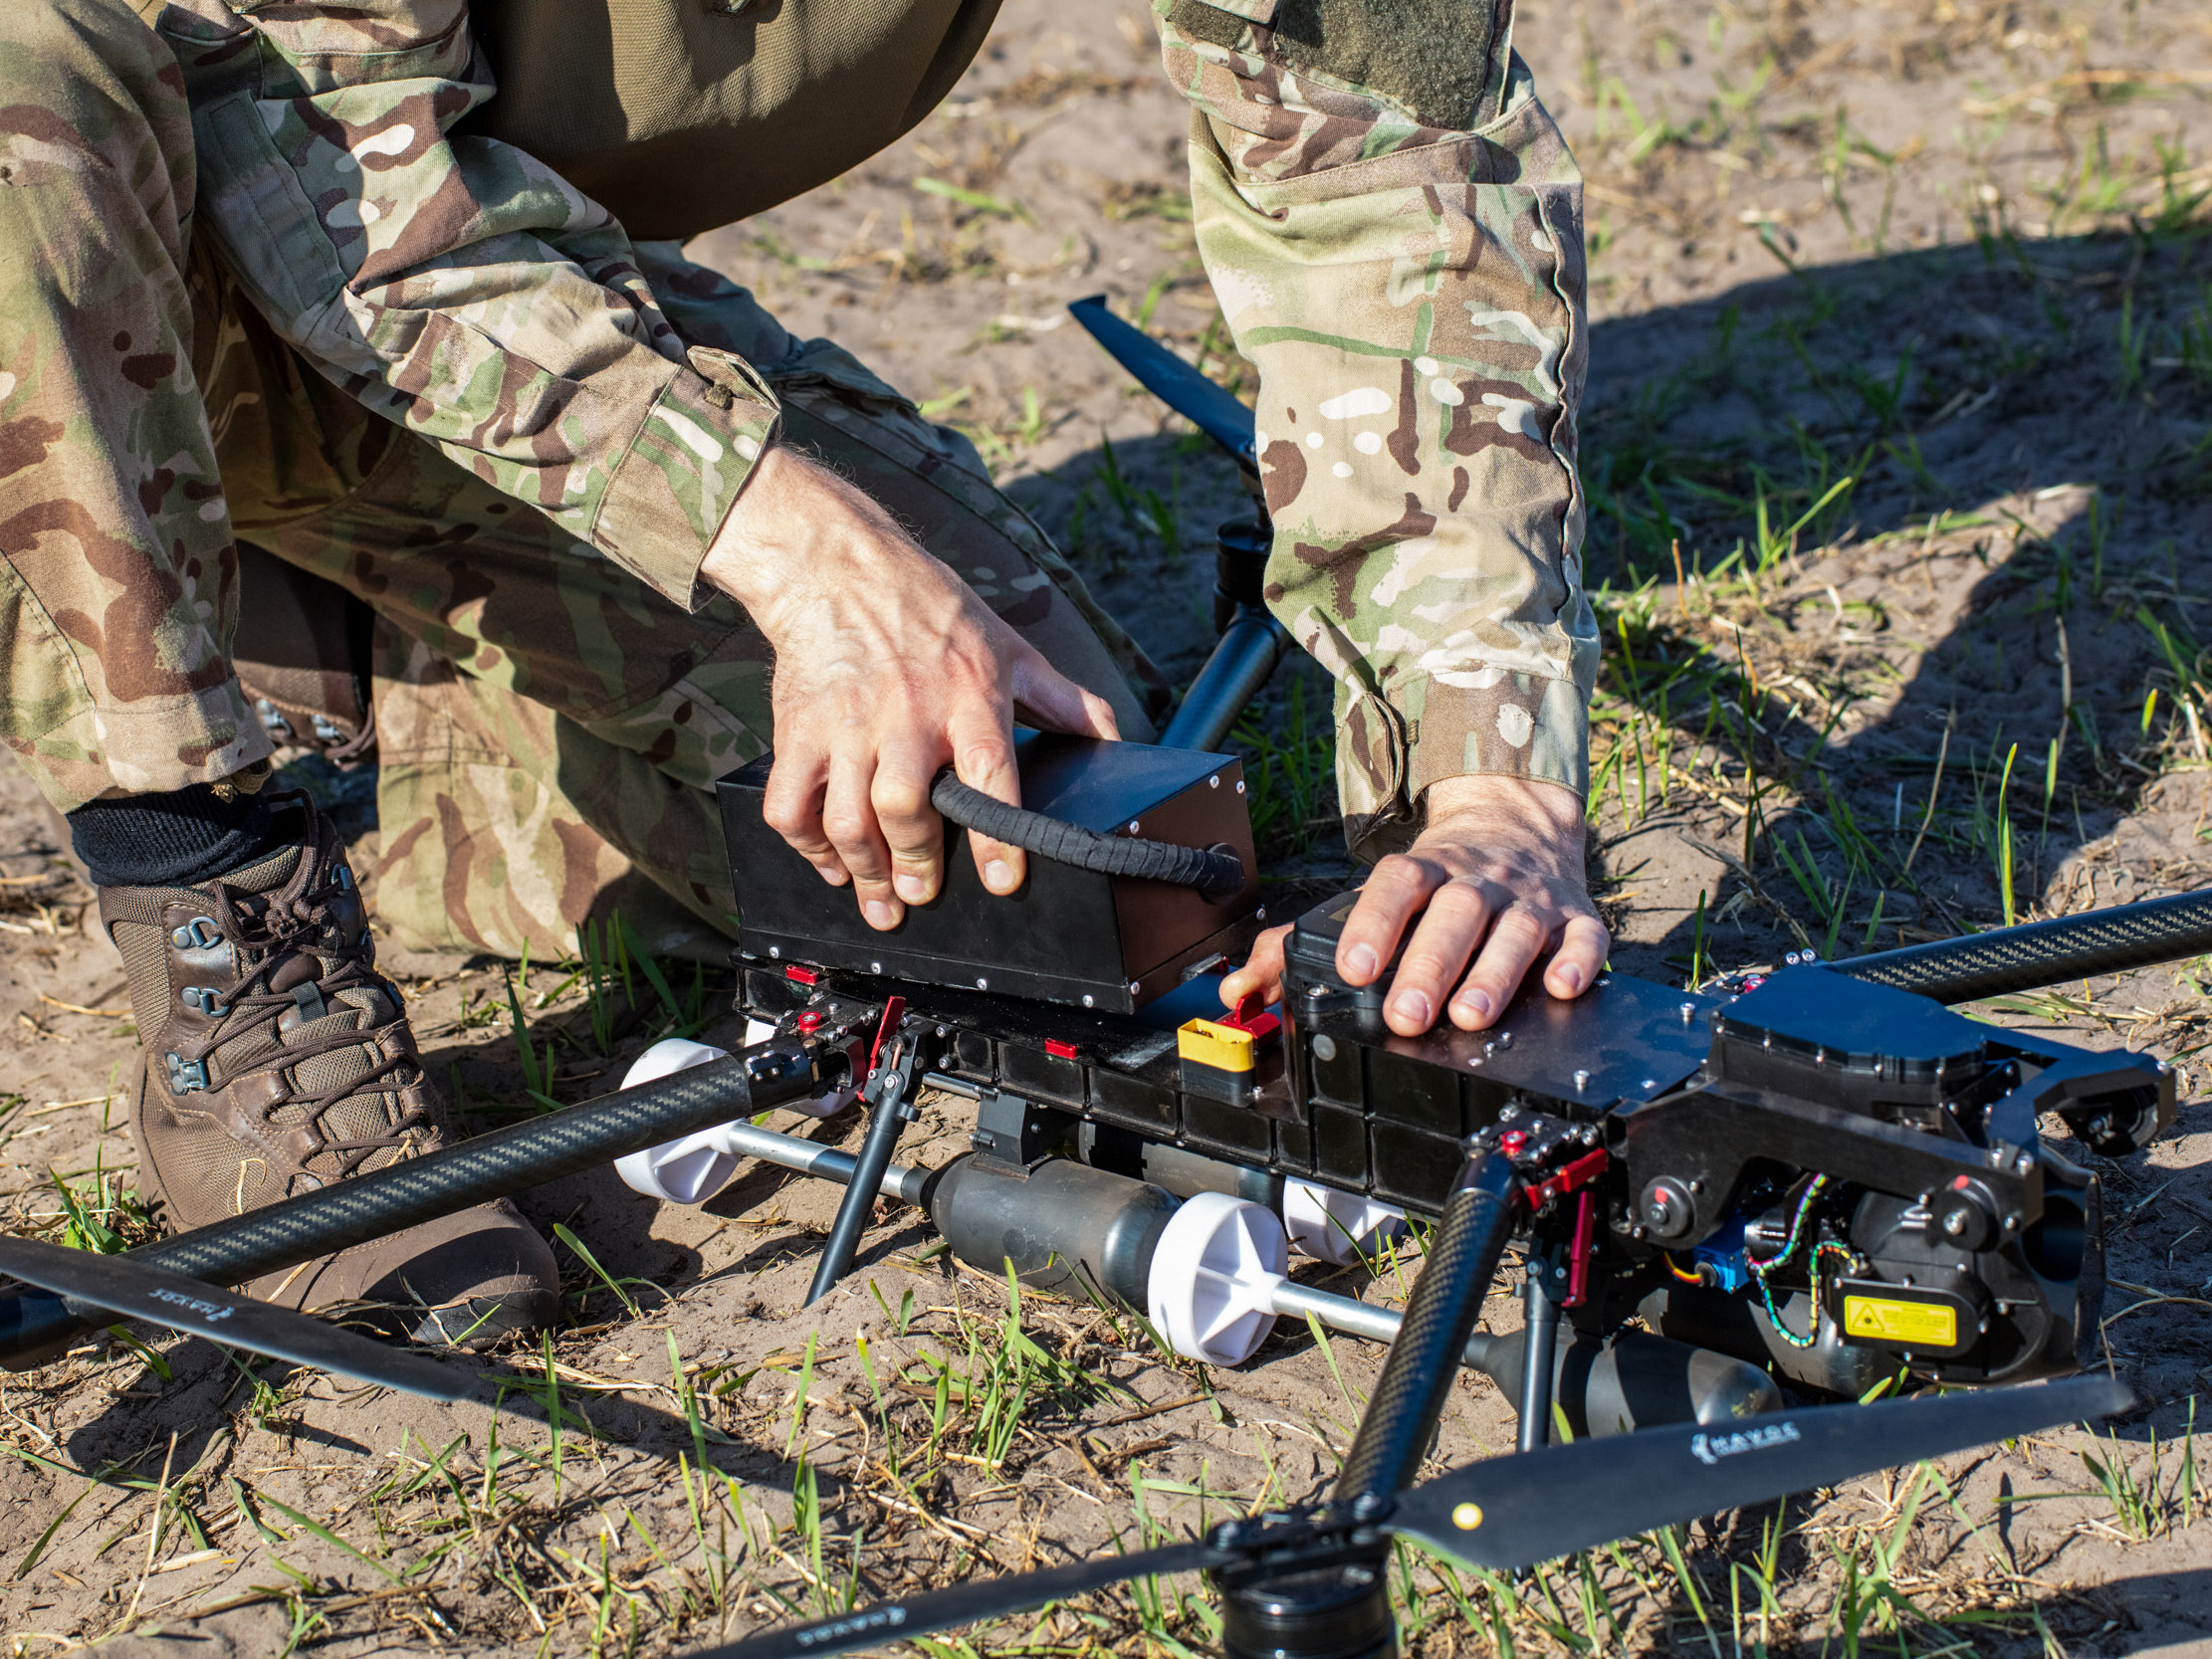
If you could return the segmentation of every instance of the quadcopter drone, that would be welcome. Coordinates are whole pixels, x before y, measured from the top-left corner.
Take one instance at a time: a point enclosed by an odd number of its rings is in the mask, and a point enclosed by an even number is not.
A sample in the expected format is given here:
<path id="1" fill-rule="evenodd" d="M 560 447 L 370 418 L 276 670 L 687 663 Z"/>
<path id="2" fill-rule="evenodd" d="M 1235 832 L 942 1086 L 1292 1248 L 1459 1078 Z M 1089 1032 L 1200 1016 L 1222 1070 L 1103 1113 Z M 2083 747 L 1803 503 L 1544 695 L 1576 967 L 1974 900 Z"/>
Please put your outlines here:
<path id="1" fill-rule="evenodd" d="M 2212 950 L 2212 892 L 1683 990 L 1610 971 L 1572 1003 L 1528 986 L 1489 1031 L 1397 1036 L 1381 1020 L 1381 985 L 1351 986 L 1333 966 L 1350 894 L 1296 919 L 1279 1007 L 1221 1007 L 1215 970 L 1266 922 L 1239 764 L 1217 749 L 1288 644 L 1258 597 L 1268 532 L 1243 406 L 1091 300 L 1074 311 L 1135 374 L 1238 459 L 1255 511 L 1220 533 L 1216 651 L 1157 746 L 1021 733 L 1019 809 L 941 777 L 932 795 L 955 842 L 972 830 L 1034 854 L 1023 890 L 998 899 L 949 845 L 945 891 L 889 934 L 873 932 L 762 820 L 767 755 L 722 781 L 719 796 L 742 908 L 738 1001 L 749 1035 L 735 1055 L 676 1039 L 646 1051 L 619 1092 L 112 1258 L 0 1239 L 0 1271 L 31 1287 L 0 1300 L 0 1365 L 39 1365 L 116 1313 L 448 1399 L 469 1392 L 465 1372 L 222 1290 L 405 1226 L 612 1161 L 629 1185 L 670 1202 L 704 1201 L 750 1156 L 845 1185 L 808 1300 L 847 1276 L 877 1197 L 920 1207 L 962 1261 L 1143 1312 L 1178 1351 L 1212 1363 L 1242 1363 L 1286 1314 L 1391 1345 L 1331 1499 L 1218 1527 L 1204 1540 L 937 1592 L 717 1649 L 747 1659 L 839 1652 L 1011 1612 L 1140 1574 L 1204 1569 L 1218 1583 L 1230 1655 L 1376 1659 L 1397 1651 L 1381 1563 L 1395 1534 L 1484 1566 L 1515 1567 L 1632 1533 L 2131 1404 L 2115 1380 L 2068 1376 L 2092 1360 L 2104 1280 L 2099 1182 L 2042 1134 L 2046 1113 L 2099 1154 L 2126 1153 L 2172 1122 L 2172 1075 L 2145 1055 L 2092 1052 L 1969 1019 L 1946 1004 Z M 1518 1406 L 1518 1450 L 1408 1490 L 1461 1364 L 1487 1371 Z M 1422 1268 L 1403 1316 L 1293 1281 L 1290 1251 L 1349 1264 L 1413 1219 L 1428 1222 Z M 974 1102 L 972 1149 L 929 1171 L 897 1163 L 898 1139 L 928 1087 Z M 771 1106 L 831 1113 L 857 1100 L 868 1116 L 861 1148 L 850 1154 L 753 1124 Z M 1853 1399 L 1897 1370 L 1981 1392 L 1784 1410 L 1783 1384 L 1807 1399 Z M 1522 1256 L 1523 1329 L 1499 1338 L 1475 1330 L 1509 1244 Z M 1556 1414 L 1576 1438 L 1547 1445 Z"/>

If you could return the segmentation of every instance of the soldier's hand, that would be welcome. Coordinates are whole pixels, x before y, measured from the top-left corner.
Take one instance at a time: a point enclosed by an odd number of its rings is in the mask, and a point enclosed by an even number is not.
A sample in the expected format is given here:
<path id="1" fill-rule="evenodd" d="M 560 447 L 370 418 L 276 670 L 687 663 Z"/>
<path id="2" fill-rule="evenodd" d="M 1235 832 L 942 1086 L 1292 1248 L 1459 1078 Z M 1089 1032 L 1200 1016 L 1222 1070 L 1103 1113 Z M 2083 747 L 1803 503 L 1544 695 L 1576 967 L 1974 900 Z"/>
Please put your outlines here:
<path id="1" fill-rule="evenodd" d="M 1590 986 L 1606 959 L 1611 937 L 1589 901 L 1584 876 L 1584 813 L 1581 798 L 1562 786 L 1497 776 L 1471 776 L 1438 782 L 1428 791 L 1429 825 L 1408 851 L 1377 862 L 1344 929 L 1336 955 L 1337 971 L 1354 986 L 1376 981 L 1411 925 L 1412 933 L 1384 1004 L 1390 1029 L 1411 1037 L 1432 1029 L 1441 1009 L 1460 1029 L 1479 1030 L 1493 1023 L 1540 954 L 1551 953 L 1542 981 L 1552 995 L 1569 999 Z M 1225 1006 L 1257 989 L 1271 1002 L 1280 996 L 1286 926 L 1262 934 L 1246 964 L 1221 982 Z"/>
<path id="2" fill-rule="evenodd" d="M 833 885 L 853 882 L 865 920 L 880 931 L 898 926 L 906 906 L 933 899 L 943 880 L 943 829 L 928 797 L 935 774 L 949 762 L 966 783 L 1010 804 L 1019 804 L 1011 723 L 1107 737 L 1118 735 L 1110 705 L 1061 676 L 947 567 L 908 536 L 879 505 L 826 469 L 777 446 L 764 454 L 702 567 L 702 576 L 746 607 L 774 649 L 774 763 L 764 805 L 764 817 Z M 970 844 L 986 888 L 1006 895 L 1020 886 L 1026 869 L 1021 851 L 971 834 Z"/>

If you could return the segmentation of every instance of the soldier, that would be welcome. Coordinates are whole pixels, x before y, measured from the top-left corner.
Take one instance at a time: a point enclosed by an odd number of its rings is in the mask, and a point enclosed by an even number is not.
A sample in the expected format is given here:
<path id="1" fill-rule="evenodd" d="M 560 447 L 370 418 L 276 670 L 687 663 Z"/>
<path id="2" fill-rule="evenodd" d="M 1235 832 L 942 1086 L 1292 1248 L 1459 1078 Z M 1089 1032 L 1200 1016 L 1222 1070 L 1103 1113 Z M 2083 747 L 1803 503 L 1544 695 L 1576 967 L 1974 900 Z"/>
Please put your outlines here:
<path id="1" fill-rule="evenodd" d="M 729 928 L 734 905 L 709 786 L 776 737 L 770 821 L 882 930 L 938 891 L 942 840 L 927 789 L 940 766 L 1012 800 L 1011 723 L 1144 738 L 1162 705 L 1159 678 L 973 453 L 830 341 L 792 338 L 740 288 L 682 259 L 678 240 L 798 194 L 886 145 L 945 96 L 980 47 L 998 0 L 21 0 L 0 10 L 0 640 L 6 740 L 69 823 L 125 965 L 145 1058 L 135 1109 L 140 1188 L 174 1227 L 195 1226 L 435 1147 L 448 1132 L 336 834 L 308 798 L 266 790 L 273 740 L 238 672 L 319 732 L 376 731 L 383 923 L 411 941 L 557 953 L 593 913 Z M 1379 860 L 1343 941 L 1342 969 L 1367 983 L 1407 938 L 1386 1011 L 1396 1030 L 1487 1025 L 1539 954 L 1555 995 L 1587 986 L 1608 945 L 1580 874 L 1596 628 L 1581 589 L 1574 416 L 1585 360 L 1579 177 L 1508 40 L 1511 0 L 1155 0 L 1167 72 L 1190 101 L 1197 235 L 1239 348 L 1258 365 L 1261 463 L 1277 530 L 1268 599 L 1336 679 L 1340 791 L 1354 848 Z M 420 1338 L 474 1342 L 551 1319 L 558 1281 L 544 1241 L 505 1203 L 416 1228 L 253 1287 L 294 1307 L 362 1298 L 403 1306 Z M 994 893 L 1023 881 L 1021 853 L 979 840 L 974 853 Z M 368 634 L 374 698 L 347 665 L 303 650 Z M 1279 933 L 1226 987 L 1274 987 Z M 246 647 L 282 597 L 306 620 Z M 364 629 L 318 608 L 335 589 Z"/>

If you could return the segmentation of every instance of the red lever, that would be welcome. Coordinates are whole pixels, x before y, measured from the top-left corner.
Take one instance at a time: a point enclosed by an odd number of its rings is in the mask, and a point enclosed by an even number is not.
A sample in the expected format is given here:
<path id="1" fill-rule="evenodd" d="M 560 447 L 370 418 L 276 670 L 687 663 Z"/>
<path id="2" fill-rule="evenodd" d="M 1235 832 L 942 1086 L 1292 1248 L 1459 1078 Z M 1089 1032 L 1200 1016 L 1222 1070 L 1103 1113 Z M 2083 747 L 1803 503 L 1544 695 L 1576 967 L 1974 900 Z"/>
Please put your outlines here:
<path id="1" fill-rule="evenodd" d="M 1530 1210 L 1535 1211 L 1554 1198 L 1585 1185 L 1603 1171 L 1610 1160 L 1609 1152 L 1602 1146 L 1565 1165 L 1543 1181 L 1529 1188 L 1527 1196 Z"/>
<path id="2" fill-rule="evenodd" d="M 1249 1033 L 1255 1040 L 1274 1034 L 1279 1029 L 1280 1021 L 1276 1016 L 1266 1011 L 1266 1006 L 1259 992 L 1255 990 L 1246 993 L 1226 1016 L 1217 1022 L 1224 1026 Z"/>
<path id="3" fill-rule="evenodd" d="M 906 1005 L 903 996 L 894 995 L 886 999 L 883 1015 L 869 1053 L 867 1073 L 870 1077 L 875 1073 L 885 1045 L 904 1017 Z"/>

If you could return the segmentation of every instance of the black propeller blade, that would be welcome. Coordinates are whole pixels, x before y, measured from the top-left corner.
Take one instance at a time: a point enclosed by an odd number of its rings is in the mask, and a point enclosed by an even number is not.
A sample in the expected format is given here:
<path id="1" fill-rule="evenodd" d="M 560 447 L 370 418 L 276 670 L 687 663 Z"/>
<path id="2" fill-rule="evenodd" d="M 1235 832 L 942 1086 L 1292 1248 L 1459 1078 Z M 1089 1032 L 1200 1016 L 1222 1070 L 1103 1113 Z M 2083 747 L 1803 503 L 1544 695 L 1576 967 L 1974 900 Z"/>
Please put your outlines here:
<path id="1" fill-rule="evenodd" d="M 1072 303 L 1067 310 L 1139 383 L 1217 442 L 1246 467 L 1255 467 L 1254 416 L 1241 402 L 1150 336 L 1108 311 L 1105 297 L 1101 294 Z"/>
<path id="2" fill-rule="evenodd" d="M 2112 1415 L 2133 1405 L 2131 1390 L 2109 1376 L 2094 1375 L 2052 1383 L 1758 1415 L 1730 1428 L 1672 1425 L 1473 1464 L 1403 1494 L 1385 1526 L 1473 1564 L 1508 1570 L 1648 1531 L 2061 1424 Z"/>
<path id="3" fill-rule="evenodd" d="M 89 1311 L 97 1309 L 164 1326 L 216 1342 L 444 1401 L 466 1398 L 478 1382 L 475 1375 L 313 1318 L 126 1257 L 104 1255 L 18 1237 L 0 1237 L 0 1274 L 60 1294 Z"/>
<path id="4" fill-rule="evenodd" d="M 1300 1568 L 1314 1565 L 1314 1543 L 1334 1529 L 1348 1555 L 1357 1540 L 1400 1532 L 1474 1564 L 1508 1570 L 1657 1528 L 2025 1433 L 2123 1411 L 2135 1402 L 2125 1385 L 2095 1375 L 2051 1384 L 1762 1415 L 1729 1430 L 1679 1424 L 1485 1460 L 1404 1493 L 1390 1513 L 1364 1529 L 1343 1511 L 1324 1511 L 1275 1530 L 1243 1523 L 1219 1542 L 1190 1543 L 940 1590 L 699 1651 L 693 1659 L 804 1659 L 923 1636 L 952 1625 L 997 1619 L 1132 1577 L 1236 1565 L 1249 1573 L 1285 1545 Z"/>
<path id="5" fill-rule="evenodd" d="M 788 1626 L 700 1652 L 693 1659 L 796 1659 L 810 1655 L 832 1655 L 930 1633 L 956 1625 L 992 1621 L 1124 1580 L 1147 1575 L 1190 1571 L 1227 1564 L 1241 1557 L 1240 1553 L 1201 1543 L 1184 1543 L 1124 1555 L 1104 1556 L 1059 1567 L 963 1584 L 805 1624 Z"/>

